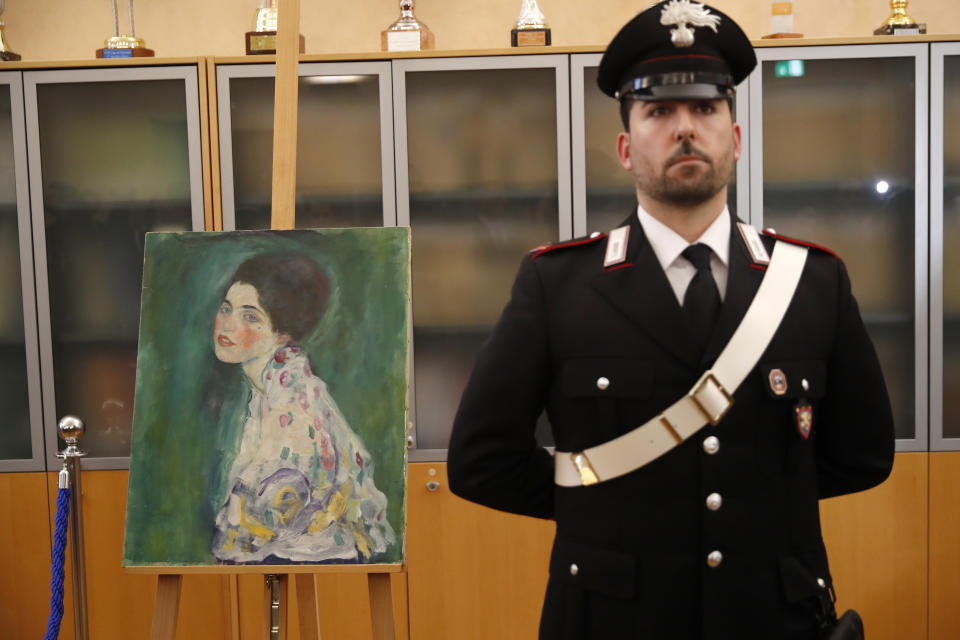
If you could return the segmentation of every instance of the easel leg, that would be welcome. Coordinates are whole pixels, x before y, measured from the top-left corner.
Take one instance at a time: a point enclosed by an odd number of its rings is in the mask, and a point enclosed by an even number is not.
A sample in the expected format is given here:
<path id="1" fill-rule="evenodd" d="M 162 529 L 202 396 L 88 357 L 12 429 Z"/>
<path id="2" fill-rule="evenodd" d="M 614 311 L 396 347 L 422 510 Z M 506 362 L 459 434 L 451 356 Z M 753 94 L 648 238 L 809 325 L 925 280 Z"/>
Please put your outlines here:
<path id="1" fill-rule="evenodd" d="M 368 573 L 368 582 L 373 640 L 395 640 L 394 619 L 390 573 Z"/>
<path id="2" fill-rule="evenodd" d="M 277 575 L 269 574 L 264 576 L 264 603 L 263 640 L 287 640 L 288 583 L 288 575 Z"/>
<path id="3" fill-rule="evenodd" d="M 159 575 L 157 585 L 153 619 L 150 640 L 174 640 L 175 638 L 180 596 L 182 584 L 182 575 Z"/>
<path id="4" fill-rule="evenodd" d="M 319 626 L 319 614 L 317 602 L 316 578 L 314 574 L 307 574 L 297 573 L 296 578 L 296 591 L 299 619 L 300 640 L 320 640 L 321 636 Z"/>
<path id="5" fill-rule="evenodd" d="M 240 640 L 239 607 L 239 601 L 238 578 L 237 574 L 232 574 L 223 576 L 224 589 L 225 635 L 227 640 Z"/>

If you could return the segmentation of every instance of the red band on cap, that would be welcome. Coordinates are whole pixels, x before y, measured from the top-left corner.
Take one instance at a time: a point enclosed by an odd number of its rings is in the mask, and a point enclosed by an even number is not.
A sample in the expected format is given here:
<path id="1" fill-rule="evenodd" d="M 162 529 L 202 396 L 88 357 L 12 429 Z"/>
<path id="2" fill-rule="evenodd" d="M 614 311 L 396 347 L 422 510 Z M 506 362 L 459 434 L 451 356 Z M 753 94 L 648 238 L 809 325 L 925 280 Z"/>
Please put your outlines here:
<path id="1" fill-rule="evenodd" d="M 644 60 L 640 63 L 644 65 L 648 63 L 671 60 L 679 60 L 693 58 L 707 59 L 721 62 L 725 62 L 725 60 L 719 57 L 700 54 L 687 54 L 689 55 L 668 56 Z"/>

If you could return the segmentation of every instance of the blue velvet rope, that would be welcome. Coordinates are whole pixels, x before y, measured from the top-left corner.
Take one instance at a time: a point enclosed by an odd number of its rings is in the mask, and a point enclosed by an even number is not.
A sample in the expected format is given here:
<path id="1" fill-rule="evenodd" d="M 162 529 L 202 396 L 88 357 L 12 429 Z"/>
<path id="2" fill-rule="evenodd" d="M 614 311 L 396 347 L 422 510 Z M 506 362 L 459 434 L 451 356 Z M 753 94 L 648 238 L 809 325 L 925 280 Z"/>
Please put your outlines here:
<path id="1" fill-rule="evenodd" d="M 56 640 L 59 634 L 63 614 L 64 588 L 64 562 L 68 524 L 70 492 L 70 488 L 62 488 L 58 490 L 51 575 L 50 618 L 44 640 Z"/>

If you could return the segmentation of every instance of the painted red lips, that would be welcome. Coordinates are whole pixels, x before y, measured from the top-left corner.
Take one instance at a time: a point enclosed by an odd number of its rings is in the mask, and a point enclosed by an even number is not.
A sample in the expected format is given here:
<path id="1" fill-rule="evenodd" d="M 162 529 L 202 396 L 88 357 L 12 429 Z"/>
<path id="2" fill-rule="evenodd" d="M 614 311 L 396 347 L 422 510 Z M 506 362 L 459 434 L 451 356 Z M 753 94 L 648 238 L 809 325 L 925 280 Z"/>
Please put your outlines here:
<path id="1" fill-rule="evenodd" d="M 217 337 L 217 341 L 221 346 L 226 347 L 230 347 L 235 345 L 235 343 L 225 336 L 221 334 Z"/>

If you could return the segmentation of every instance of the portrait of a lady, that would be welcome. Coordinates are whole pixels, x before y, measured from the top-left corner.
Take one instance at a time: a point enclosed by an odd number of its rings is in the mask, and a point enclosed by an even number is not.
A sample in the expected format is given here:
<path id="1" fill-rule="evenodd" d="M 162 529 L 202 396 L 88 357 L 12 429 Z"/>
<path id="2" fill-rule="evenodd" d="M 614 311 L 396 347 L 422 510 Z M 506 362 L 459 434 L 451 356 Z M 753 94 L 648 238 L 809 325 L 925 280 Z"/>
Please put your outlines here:
<path id="1" fill-rule="evenodd" d="M 225 447 L 235 455 L 225 457 L 216 471 L 218 508 L 211 552 L 223 563 L 363 562 L 395 542 L 394 533 L 386 518 L 387 499 L 374 483 L 374 461 L 339 409 L 323 381 L 311 372 L 310 360 L 298 342 L 313 330 L 325 309 L 330 292 L 330 280 L 317 264 L 305 255 L 263 254 L 246 260 L 237 268 L 223 296 L 213 324 L 212 348 L 218 360 L 241 368 L 243 384 L 236 392 L 245 396 L 247 408 L 235 441 Z"/>
<path id="2" fill-rule="evenodd" d="M 153 232 L 146 234 L 123 560 L 124 567 L 201 565 L 228 573 L 233 565 L 344 564 L 401 564 L 405 559 L 407 438 L 409 401 L 410 289 L 410 234 L 404 227 L 220 232 Z"/>

